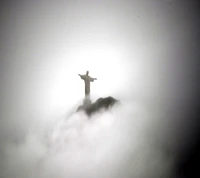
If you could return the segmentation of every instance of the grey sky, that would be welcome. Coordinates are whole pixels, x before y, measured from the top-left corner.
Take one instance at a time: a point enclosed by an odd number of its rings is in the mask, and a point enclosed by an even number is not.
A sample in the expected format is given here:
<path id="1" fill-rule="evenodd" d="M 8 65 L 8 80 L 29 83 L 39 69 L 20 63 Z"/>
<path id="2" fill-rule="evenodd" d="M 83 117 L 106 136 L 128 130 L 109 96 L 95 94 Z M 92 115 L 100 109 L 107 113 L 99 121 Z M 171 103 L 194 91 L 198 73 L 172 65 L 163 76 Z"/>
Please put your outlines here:
<path id="1" fill-rule="evenodd" d="M 198 3 L 180 0 L 158 1 L 149 0 L 133 1 L 61 1 L 19 1 L 2 1 L 0 7 L 0 22 L 1 26 L 0 33 L 0 83 L 1 87 L 0 100 L 0 144 L 14 140 L 16 135 L 20 137 L 26 133 L 31 125 L 40 122 L 47 122 L 50 118 L 63 116 L 82 99 L 84 91 L 83 83 L 79 79 L 78 74 L 90 70 L 91 75 L 99 79 L 91 86 L 94 99 L 103 96 L 111 95 L 123 100 L 130 100 L 145 103 L 145 107 L 152 107 L 155 111 L 154 104 L 161 107 L 161 115 L 166 115 L 166 121 L 173 122 L 169 119 L 178 116 L 168 113 L 178 106 L 185 108 L 193 101 L 197 84 L 195 76 L 195 61 L 199 57 L 198 46 L 198 31 L 200 23 L 197 16 Z M 169 124 L 172 128 L 172 132 L 164 129 L 169 137 L 175 133 L 175 126 L 179 125 L 181 121 L 177 120 L 177 125 Z M 183 131 L 177 134 L 178 139 L 182 139 L 185 126 L 181 124 Z M 179 146 L 171 142 L 173 149 Z"/>

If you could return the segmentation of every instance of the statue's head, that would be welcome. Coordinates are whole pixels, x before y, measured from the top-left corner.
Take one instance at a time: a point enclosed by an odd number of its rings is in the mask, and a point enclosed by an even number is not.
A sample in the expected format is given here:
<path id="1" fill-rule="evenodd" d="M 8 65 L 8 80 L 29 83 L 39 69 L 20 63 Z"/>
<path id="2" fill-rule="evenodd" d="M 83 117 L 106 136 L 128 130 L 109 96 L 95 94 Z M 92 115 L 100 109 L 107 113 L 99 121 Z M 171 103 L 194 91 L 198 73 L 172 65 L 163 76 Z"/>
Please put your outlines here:
<path id="1" fill-rule="evenodd" d="M 89 71 L 86 71 L 86 75 L 90 74 L 89 73 Z"/>

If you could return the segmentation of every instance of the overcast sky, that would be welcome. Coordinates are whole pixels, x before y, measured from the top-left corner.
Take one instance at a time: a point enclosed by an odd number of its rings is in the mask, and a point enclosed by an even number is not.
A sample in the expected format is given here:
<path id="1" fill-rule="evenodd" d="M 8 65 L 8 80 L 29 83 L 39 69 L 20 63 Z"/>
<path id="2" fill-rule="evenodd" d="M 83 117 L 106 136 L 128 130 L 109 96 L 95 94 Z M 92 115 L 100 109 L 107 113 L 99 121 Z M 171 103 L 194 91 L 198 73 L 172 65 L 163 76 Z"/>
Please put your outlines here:
<path id="1" fill-rule="evenodd" d="M 133 1 L 102 1 L 98 0 L 78 1 L 35 1 L 1 1 L 0 24 L 0 83 L 1 87 L 0 140 L 13 139 L 12 131 L 25 132 L 30 125 L 38 120 L 47 121 L 52 117 L 59 117 L 65 114 L 84 98 L 84 83 L 77 74 L 84 74 L 88 69 L 92 77 L 99 79 L 91 84 L 91 95 L 94 100 L 100 97 L 112 96 L 122 101 L 128 100 L 143 102 L 147 105 L 166 105 L 165 112 L 180 105 L 185 108 L 193 99 L 194 91 L 197 84 L 194 73 L 195 69 L 194 61 L 199 57 L 198 48 L 198 35 L 199 21 L 197 15 L 198 3 L 194 2 L 173 0 L 159 1 L 147 0 Z"/>
<path id="2" fill-rule="evenodd" d="M 195 37 L 194 28 L 196 21 L 190 11 L 185 8 L 194 4 L 181 1 L 88 1 L 8 1 L 2 2 L 1 9 L 1 77 L 3 92 L 5 112 L 9 108 L 17 111 L 26 108 L 26 112 L 34 112 L 42 107 L 47 112 L 67 107 L 67 103 L 76 102 L 84 95 L 83 82 L 79 80 L 78 73 L 82 74 L 89 69 L 91 77 L 96 77 L 99 79 L 92 84 L 92 94 L 97 96 L 118 95 L 138 96 L 140 94 L 148 96 L 157 96 L 162 97 L 171 95 L 171 89 L 175 89 L 173 85 L 178 82 L 182 83 L 182 77 L 185 71 L 184 66 L 192 41 Z"/>

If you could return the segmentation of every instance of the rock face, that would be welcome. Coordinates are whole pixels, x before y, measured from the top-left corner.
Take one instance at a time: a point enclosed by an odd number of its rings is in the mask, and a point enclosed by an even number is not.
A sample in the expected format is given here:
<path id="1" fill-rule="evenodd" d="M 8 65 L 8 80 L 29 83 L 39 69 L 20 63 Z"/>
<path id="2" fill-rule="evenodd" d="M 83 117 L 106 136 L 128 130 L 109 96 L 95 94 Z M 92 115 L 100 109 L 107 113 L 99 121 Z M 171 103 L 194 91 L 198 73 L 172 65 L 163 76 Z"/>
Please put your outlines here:
<path id="1" fill-rule="evenodd" d="M 77 110 L 77 112 L 81 110 L 84 110 L 87 115 L 90 116 L 94 113 L 100 111 L 102 109 L 103 109 L 107 110 L 113 106 L 118 103 L 120 103 L 120 101 L 115 99 L 115 98 L 109 96 L 109 97 L 104 98 L 100 98 L 93 103 L 91 103 L 91 100 L 87 99 L 85 99 L 83 105 L 79 106 Z"/>

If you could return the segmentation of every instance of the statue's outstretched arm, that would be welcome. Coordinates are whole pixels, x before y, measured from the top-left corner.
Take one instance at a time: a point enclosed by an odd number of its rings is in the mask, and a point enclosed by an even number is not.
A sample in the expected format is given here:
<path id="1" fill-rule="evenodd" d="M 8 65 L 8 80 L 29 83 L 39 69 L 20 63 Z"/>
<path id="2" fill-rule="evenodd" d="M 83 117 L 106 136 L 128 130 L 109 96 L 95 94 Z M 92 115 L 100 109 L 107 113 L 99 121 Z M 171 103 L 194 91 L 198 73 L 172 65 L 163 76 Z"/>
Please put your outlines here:
<path id="1" fill-rule="evenodd" d="M 97 80 L 97 78 L 94 78 L 90 77 L 90 81 L 93 82 L 95 80 Z"/>
<path id="2" fill-rule="evenodd" d="M 85 79 L 85 75 L 77 74 L 82 78 L 80 79 Z"/>

